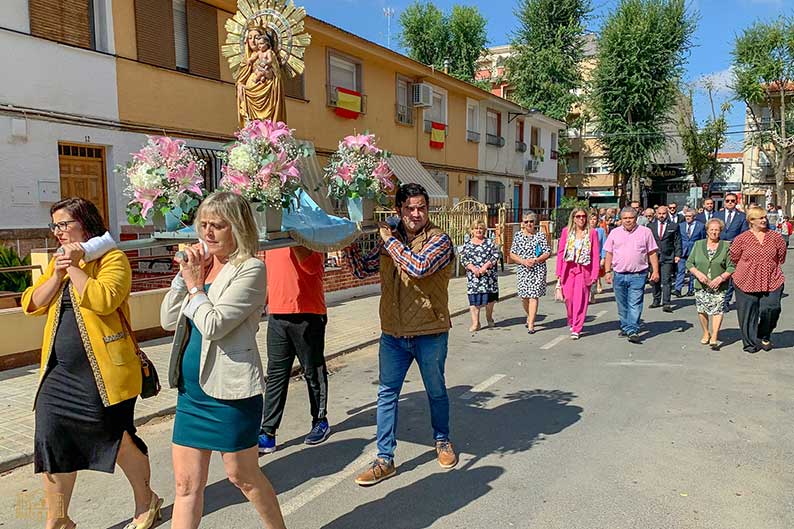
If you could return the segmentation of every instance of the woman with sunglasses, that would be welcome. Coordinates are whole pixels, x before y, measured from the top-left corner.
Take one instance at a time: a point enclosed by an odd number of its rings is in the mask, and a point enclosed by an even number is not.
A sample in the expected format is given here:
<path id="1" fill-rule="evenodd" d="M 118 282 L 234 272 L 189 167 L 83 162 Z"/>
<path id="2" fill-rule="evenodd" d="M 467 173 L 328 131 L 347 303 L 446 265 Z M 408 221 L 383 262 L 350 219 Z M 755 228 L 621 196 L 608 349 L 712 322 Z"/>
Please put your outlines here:
<path id="1" fill-rule="evenodd" d="M 600 253 L 599 236 L 595 229 L 590 228 L 586 211 L 582 208 L 574 208 L 569 217 L 568 225 L 562 230 L 557 254 L 557 265 L 556 269 L 559 286 L 562 290 L 566 306 L 568 324 L 571 330 L 571 339 L 578 339 L 582 330 L 590 298 L 590 287 L 597 282 L 600 269 Z"/>
<path id="2" fill-rule="evenodd" d="M 535 330 L 534 325 L 539 303 L 539 298 L 546 294 L 546 279 L 547 273 L 546 260 L 551 256 L 551 249 L 543 232 L 537 230 L 537 216 L 533 213 L 525 213 L 522 218 L 521 230 L 515 234 L 511 245 L 510 256 L 511 260 L 518 265 L 517 270 L 517 294 L 522 299 L 523 307 L 527 317 L 526 324 L 529 334 L 533 334 Z"/>
<path id="3" fill-rule="evenodd" d="M 129 321 L 128 299 L 131 287 L 131 267 L 123 251 L 106 248 L 92 254 L 85 252 L 98 237 L 108 237 L 101 215 L 94 204 L 82 198 L 66 198 L 51 206 L 51 229 L 61 246 L 40 278 L 21 296 L 24 314 L 47 317 L 42 347 L 40 380 L 35 400 L 34 471 L 43 474 L 44 490 L 47 506 L 46 529 L 73 529 L 77 525 L 69 518 L 69 506 L 78 471 L 89 470 L 112 473 L 118 463 L 132 487 L 135 501 L 135 515 L 125 529 L 149 529 L 158 518 L 162 500 L 150 488 L 150 468 L 146 445 L 137 435 L 133 420 L 136 398 L 141 392 L 141 365 L 124 321 Z"/>

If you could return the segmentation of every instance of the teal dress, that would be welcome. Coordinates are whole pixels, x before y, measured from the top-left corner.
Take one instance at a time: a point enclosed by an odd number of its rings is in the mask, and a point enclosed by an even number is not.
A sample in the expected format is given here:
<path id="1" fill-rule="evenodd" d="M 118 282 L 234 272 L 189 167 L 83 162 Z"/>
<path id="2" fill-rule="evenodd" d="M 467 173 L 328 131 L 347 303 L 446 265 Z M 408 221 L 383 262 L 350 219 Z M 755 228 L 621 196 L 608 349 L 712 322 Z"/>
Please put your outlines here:
<path id="1" fill-rule="evenodd" d="M 188 318 L 189 340 L 181 359 L 178 395 L 172 440 L 174 444 L 200 449 L 227 452 L 235 452 L 256 446 L 262 416 L 263 400 L 262 395 L 236 400 L 222 400 L 211 397 L 202 390 L 199 380 L 202 335 Z M 205 285 L 206 291 L 211 285 Z"/>

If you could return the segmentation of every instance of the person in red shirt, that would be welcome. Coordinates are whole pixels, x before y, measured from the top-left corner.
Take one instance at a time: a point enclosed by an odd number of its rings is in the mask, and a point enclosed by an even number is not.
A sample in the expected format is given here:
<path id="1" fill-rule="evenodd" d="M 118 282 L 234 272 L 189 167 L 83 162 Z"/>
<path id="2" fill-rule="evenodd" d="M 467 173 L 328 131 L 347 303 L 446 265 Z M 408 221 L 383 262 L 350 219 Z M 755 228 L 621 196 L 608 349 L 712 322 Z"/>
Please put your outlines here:
<path id="1" fill-rule="evenodd" d="M 266 251 L 268 325 L 267 334 L 268 378 L 265 393 L 264 410 L 259 439 L 259 454 L 273 453 L 276 448 L 276 433 L 283 416 L 291 371 L 296 356 L 302 367 L 308 390 L 312 420 L 312 429 L 304 440 L 305 444 L 313 445 L 323 442 L 330 435 L 330 428 L 327 418 L 328 378 L 324 352 L 325 331 L 327 319 L 323 280 L 324 268 L 324 256 L 301 246 Z"/>
<path id="2" fill-rule="evenodd" d="M 735 238 L 730 246 L 730 258 L 737 265 L 732 277 L 736 288 L 737 313 L 744 349 L 748 353 L 756 353 L 759 349 L 770 350 L 773 346 L 770 337 L 778 322 L 781 311 L 781 298 L 785 280 L 781 267 L 786 258 L 786 244 L 779 233 L 768 228 L 766 212 L 761 207 L 750 207 L 747 213 L 747 219 L 750 229 Z"/>

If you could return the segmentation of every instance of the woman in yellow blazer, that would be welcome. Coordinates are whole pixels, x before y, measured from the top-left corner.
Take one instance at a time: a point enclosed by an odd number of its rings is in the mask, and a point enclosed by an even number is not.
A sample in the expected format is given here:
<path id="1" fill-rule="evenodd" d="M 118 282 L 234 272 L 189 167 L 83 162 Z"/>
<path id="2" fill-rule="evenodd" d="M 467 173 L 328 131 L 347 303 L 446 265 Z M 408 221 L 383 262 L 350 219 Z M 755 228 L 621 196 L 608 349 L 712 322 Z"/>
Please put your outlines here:
<path id="1" fill-rule="evenodd" d="M 44 488 L 48 508 L 46 529 L 72 529 L 77 526 L 67 515 L 77 471 L 87 469 L 112 473 L 117 462 L 132 486 L 135 500 L 135 515 L 125 529 L 148 529 L 157 519 L 162 501 L 149 486 L 150 470 L 146 444 L 137 436 L 133 420 L 135 401 L 141 390 L 140 363 L 130 337 L 122 325 L 120 311 L 129 319 L 128 299 L 131 286 L 131 269 L 125 254 L 114 248 L 87 263 L 82 243 L 106 233 L 103 221 L 95 205 L 83 198 L 68 198 L 52 205 L 50 227 L 61 246 L 41 278 L 23 293 L 22 307 L 26 315 L 47 316 L 42 347 L 40 378 L 34 404 L 35 412 L 34 464 L 36 473 L 44 473 Z"/>

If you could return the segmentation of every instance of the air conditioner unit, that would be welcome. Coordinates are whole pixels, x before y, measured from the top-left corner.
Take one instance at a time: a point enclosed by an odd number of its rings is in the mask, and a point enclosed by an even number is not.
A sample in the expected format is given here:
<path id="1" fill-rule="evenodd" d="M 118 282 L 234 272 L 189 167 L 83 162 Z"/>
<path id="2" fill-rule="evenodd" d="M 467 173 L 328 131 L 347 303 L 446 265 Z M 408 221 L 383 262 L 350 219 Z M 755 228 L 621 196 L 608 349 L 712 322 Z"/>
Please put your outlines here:
<path id="1" fill-rule="evenodd" d="M 539 161 L 537 160 L 531 159 L 526 161 L 525 172 L 525 173 L 529 174 L 530 173 L 535 173 L 538 171 L 539 165 Z"/>
<path id="2" fill-rule="evenodd" d="M 424 83 L 416 83 L 412 85 L 412 106 L 419 108 L 427 108 L 432 107 L 433 101 L 433 89 L 431 85 Z"/>

